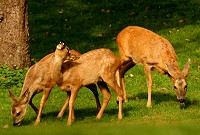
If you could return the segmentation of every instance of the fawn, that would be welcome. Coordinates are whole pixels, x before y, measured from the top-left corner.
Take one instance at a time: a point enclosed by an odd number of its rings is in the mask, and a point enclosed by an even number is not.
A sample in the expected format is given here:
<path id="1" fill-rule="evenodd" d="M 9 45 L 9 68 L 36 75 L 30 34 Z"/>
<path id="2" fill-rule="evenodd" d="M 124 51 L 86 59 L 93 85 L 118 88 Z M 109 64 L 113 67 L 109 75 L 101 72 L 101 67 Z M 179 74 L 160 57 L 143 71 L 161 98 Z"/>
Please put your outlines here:
<path id="1" fill-rule="evenodd" d="M 120 60 L 113 52 L 108 49 L 102 48 L 103 49 L 98 49 L 90 51 L 81 55 L 77 60 L 71 61 L 67 61 L 63 63 L 63 60 L 61 56 L 58 56 L 55 60 L 57 64 L 54 66 L 53 73 L 55 81 L 56 81 L 59 88 L 64 91 L 68 91 L 69 99 L 67 99 L 65 104 L 61 110 L 59 114 L 63 114 L 65 110 L 67 105 L 69 104 L 69 114 L 68 118 L 67 125 L 71 125 L 75 118 L 74 113 L 74 103 L 77 95 L 80 88 L 89 84 L 92 84 L 97 82 L 97 84 L 101 91 L 103 95 L 103 103 L 101 108 L 96 117 L 98 119 L 100 119 L 111 97 L 111 95 L 107 85 L 111 87 L 115 92 L 117 96 L 119 103 L 118 119 L 122 119 L 122 108 L 123 92 L 122 90 L 117 83 L 115 76 L 119 75 L 119 67 L 121 64 Z"/>
<path id="2" fill-rule="evenodd" d="M 38 62 L 32 66 L 31 66 L 26 75 L 22 90 L 19 99 L 17 100 L 10 90 L 9 92 L 12 103 L 12 109 L 11 113 L 13 118 L 13 126 L 20 125 L 26 113 L 27 108 L 28 104 L 32 107 L 37 114 L 38 114 L 36 119 L 35 124 L 36 125 L 40 123 L 41 116 L 42 114 L 42 110 L 45 104 L 54 85 L 56 85 L 56 81 L 53 77 L 53 66 L 56 66 L 54 61 L 57 56 L 58 55 L 62 56 L 63 54 L 62 60 L 68 59 L 65 61 L 72 61 L 76 59 L 76 55 L 80 56 L 80 54 L 74 50 L 70 50 L 66 49 L 64 43 L 59 43 L 57 46 L 55 53 L 52 53 L 48 55 L 43 58 Z M 101 106 L 99 101 L 97 89 L 95 84 L 88 84 L 90 85 L 86 85 L 93 93 L 95 97 L 97 105 L 97 109 L 100 110 Z M 41 92 L 43 92 L 43 94 L 42 98 L 40 102 L 40 106 L 39 111 L 32 102 L 32 98 L 37 94 Z M 60 118 L 63 114 L 58 113 L 58 117 Z"/>

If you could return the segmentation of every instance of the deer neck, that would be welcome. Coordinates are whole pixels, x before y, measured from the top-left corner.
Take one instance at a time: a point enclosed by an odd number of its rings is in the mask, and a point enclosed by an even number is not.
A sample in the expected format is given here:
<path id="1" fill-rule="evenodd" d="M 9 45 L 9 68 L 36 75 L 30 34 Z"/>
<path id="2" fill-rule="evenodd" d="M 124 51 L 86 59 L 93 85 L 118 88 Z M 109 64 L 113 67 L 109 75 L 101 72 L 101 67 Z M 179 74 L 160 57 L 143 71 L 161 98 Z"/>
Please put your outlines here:
<path id="1" fill-rule="evenodd" d="M 59 57 L 55 56 L 55 60 L 54 61 L 52 74 L 53 80 L 57 83 L 61 82 L 62 78 L 62 65 L 64 61 L 65 60 L 60 59 Z"/>
<path id="2" fill-rule="evenodd" d="M 28 105 L 30 101 L 30 100 L 34 94 L 35 91 L 31 91 L 30 89 L 27 89 L 23 91 L 20 95 L 19 99 L 18 100 L 18 104 L 22 105 L 26 105 L 25 106 L 26 109 Z"/>

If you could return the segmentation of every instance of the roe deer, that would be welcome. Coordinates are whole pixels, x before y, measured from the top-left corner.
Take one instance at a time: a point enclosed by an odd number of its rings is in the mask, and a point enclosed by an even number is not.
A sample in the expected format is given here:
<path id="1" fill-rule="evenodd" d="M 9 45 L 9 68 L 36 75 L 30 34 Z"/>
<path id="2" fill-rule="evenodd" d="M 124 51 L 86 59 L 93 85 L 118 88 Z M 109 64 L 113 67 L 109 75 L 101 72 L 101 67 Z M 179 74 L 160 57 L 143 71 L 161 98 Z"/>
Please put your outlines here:
<path id="1" fill-rule="evenodd" d="M 67 105 L 69 104 L 69 114 L 68 118 L 67 125 L 71 125 L 75 118 L 74 113 L 74 103 L 78 92 L 81 87 L 86 86 L 89 84 L 92 84 L 96 82 L 100 89 L 103 95 L 103 103 L 101 108 L 99 112 L 95 118 L 100 119 L 111 97 L 110 91 L 109 90 L 107 86 L 108 85 L 116 92 L 119 103 L 118 119 L 122 119 L 122 108 L 123 92 L 122 90 L 117 83 L 115 76 L 119 75 L 119 70 L 118 70 L 121 63 L 119 58 L 117 58 L 113 52 L 108 49 L 107 49 L 101 48 L 103 49 L 98 49 L 90 51 L 80 56 L 79 59 L 72 61 L 67 61 L 62 64 L 56 64 L 53 71 L 55 71 L 53 74 L 58 86 L 61 90 L 66 91 L 71 93 L 68 93 L 70 98 L 68 98 L 60 113 L 59 114 L 63 114 L 65 110 Z M 54 60 L 58 63 L 62 63 L 62 58 Z M 61 70 L 61 73 L 57 72 Z"/>
<path id="2" fill-rule="evenodd" d="M 42 110 L 46 102 L 53 87 L 56 83 L 54 77 L 53 79 L 53 74 L 52 69 L 53 71 L 53 66 L 56 66 L 54 62 L 55 56 L 56 58 L 55 54 L 60 55 L 62 62 L 65 58 L 70 59 L 65 61 L 70 61 L 75 59 L 76 55 L 80 55 L 79 53 L 73 50 L 68 51 L 68 49 L 65 49 L 64 45 L 65 44 L 62 43 L 58 44 L 55 53 L 52 53 L 48 55 L 43 58 L 38 62 L 32 66 L 31 66 L 26 75 L 24 83 L 19 99 L 17 100 L 10 90 L 9 92 L 12 103 L 12 109 L 11 113 L 13 118 L 13 125 L 20 125 L 26 113 L 27 108 L 28 104 L 32 107 L 37 114 L 37 118 L 35 122 L 35 125 L 39 124 L 42 113 Z M 95 84 L 90 84 L 85 87 L 87 87 L 92 91 L 95 97 L 97 105 L 98 110 L 100 110 L 100 103 L 99 101 L 97 89 Z M 41 93 L 39 92 L 43 92 L 43 96 L 40 102 L 40 106 L 39 111 L 32 102 L 32 98 L 38 93 Z M 62 117 L 62 115 L 58 115 L 58 117 Z M 63 50 L 65 51 L 60 51 Z"/>
<path id="3" fill-rule="evenodd" d="M 136 26 L 128 26 L 119 33 L 116 40 L 118 45 L 118 49 L 122 64 L 120 68 L 120 76 L 121 80 L 120 81 L 118 77 L 118 84 L 122 85 L 122 89 L 124 90 L 124 100 L 128 102 L 125 89 L 124 78 L 124 73 L 137 64 L 140 64 L 144 66 L 144 70 L 146 77 L 148 89 L 148 96 L 147 107 L 151 107 L 152 106 L 151 99 L 152 79 L 151 74 L 151 70 L 153 70 L 161 73 L 162 74 L 168 74 L 169 77 L 172 81 L 174 85 L 175 90 L 178 101 L 182 104 L 185 105 L 185 99 L 187 87 L 186 80 L 190 66 L 190 59 L 189 59 L 184 68 L 182 72 L 181 72 L 177 62 L 177 59 L 176 54 L 172 46 L 169 41 L 153 32 L 144 28 L 143 28 Z"/>

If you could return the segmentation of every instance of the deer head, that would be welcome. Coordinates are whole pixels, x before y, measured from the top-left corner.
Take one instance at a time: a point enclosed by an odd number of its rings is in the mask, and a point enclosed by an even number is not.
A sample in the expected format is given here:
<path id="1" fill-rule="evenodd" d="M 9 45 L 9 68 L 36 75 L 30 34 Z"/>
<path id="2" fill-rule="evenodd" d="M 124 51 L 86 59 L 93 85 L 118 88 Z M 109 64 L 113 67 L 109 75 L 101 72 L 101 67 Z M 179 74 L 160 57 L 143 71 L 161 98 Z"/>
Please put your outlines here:
<path id="1" fill-rule="evenodd" d="M 170 65 L 166 65 L 168 70 L 168 72 L 174 84 L 174 89 L 176 93 L 177 99 L 180 103 L 184 103 L 185 101 L 186 94 L 187 90 L 187 85 L 186 80 L 188 73 L 188 72 L 190 68 L 190 58 L 187 63 L 185 65 L 183 70 L 180 75 L 178 74 L 177 73 Z"/>
<path id="2" fill-rule="evenodd" d="M 70 55 L 69 48 L 62 42 L 61 42 L 57 45 L 55 53 L 56 55 L 57 56 L 61 58 L 63 60 L 68 59 L 66 58 L 70 57 Z"/>
<path id="3" fill-rule="evenodd" d="M 12 107 L 11 114 L 13 118 L 13 125 L 16 126 L 16 125 L 20 126 L 21 122 L 23 119 L 26 113 L 26 111 L 29 99 L 29 92 L 27 91 L 21 96 L 19 100 L 18 101 L 10 90 L 9 93 L 12 104 Z"/>

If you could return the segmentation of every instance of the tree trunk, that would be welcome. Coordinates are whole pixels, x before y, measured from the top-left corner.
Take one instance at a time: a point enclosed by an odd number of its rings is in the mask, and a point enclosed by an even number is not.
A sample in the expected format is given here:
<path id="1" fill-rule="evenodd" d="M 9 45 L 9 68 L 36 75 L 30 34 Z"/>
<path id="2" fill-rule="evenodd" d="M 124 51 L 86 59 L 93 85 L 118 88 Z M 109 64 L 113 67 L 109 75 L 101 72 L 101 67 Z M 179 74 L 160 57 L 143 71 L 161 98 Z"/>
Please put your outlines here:
<path id="1" fill-rule="evenodd" d="M 22 68 L 27 67 L 31 65 L 30 55 L 29 44 L 29 39 L 28 18 L 28 9 L 27 11 L 28 5 L 28 0 L 0 0 L 0 65 L 5 64 L 10 67 L 13 68 L 17 67 Z"/>

